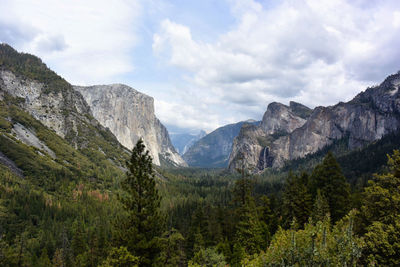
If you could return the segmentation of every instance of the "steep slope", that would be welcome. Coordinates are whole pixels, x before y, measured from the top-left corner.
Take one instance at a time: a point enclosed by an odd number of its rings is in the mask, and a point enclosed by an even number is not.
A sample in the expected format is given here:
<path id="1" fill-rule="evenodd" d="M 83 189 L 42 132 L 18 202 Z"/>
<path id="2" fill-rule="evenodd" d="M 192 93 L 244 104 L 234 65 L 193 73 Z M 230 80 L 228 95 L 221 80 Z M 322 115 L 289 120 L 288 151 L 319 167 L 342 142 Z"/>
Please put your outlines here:
<path id="1" fill-rule="evenodd" d="M 10 136 L 7 137 L 10 142 L 17 140 L 28 146 L 34 147 L 52 158 L 57 158 L 57 153 L 43 140 L 48 134 L 37 136 L 39 127 L 32 127 L 33 120 L 39 121 L 42 126 L 52 130 L 74 148 L 79 150 L 83 154 L 97 159 L 102 158 L 113 163 L 116 168 L 124 166 L 128 153 L 119 143 L 113 134 L 101 125 L 93 117 L 88 106 L 80 93 L 76 92 L 71 85 L 51 70 L 36 57 L 28 54 L 19 53 L 6 44 L 0 44 L 0 99 L 3 103 L 2 108 L 3 119 L 1 125 Z M 22 115 L 23 111 L 27 112 L 32 118 L 27 115 Z M 4 146 L 7 135 L 3 134 Z M 7 147 L 1 147 L 2 152 L 3 151 Z"/>
<path id="2" fill-rule="evenodd" d="M 243 124 L 253 125 L 257 125 L 259 123 L 254 121 L 250 120 L 249 121 L 236 123 L 237 124 L 230 124 L 219 128 L 208 134 L 195 143 L 183 156 L 185 160 L 190 166 L 203 167 L 226 167 L 228 163 L 229 156 L 231 152 L 233 139 L 237 136 Z"/>
<path id="3" fill-rule="evenodd" d="M 288 124 L 288 116 L 281 110 L 275 112 L 269 107 L 263 118 L 262 127 L 249 131 L 244 129 L 235 141 L 230 159 L 229 168 L 234 169 L 237 165 L 240 158 L 244 158 L 246 167 L 258 171 L 268 167 L 281 167 L 285 161 L 300 158 L 315 152 L 338 139 L 347 138 L 347 148 L 350 150 L 362 147 L 400 128 L 400 95 L 399 91 L 400 81 L 400 73 L 388 77 L 381 85 L 368 89 L 358 95 L 351 101 L 327 107 L 316 107 L 307 119 L 302 121 L 298 119 L 293 120 Z"/>
<path id="4" fill-rule="evenodd" d="M 113 180 L 124 177 L 123 167 L 124 161 L 128 158 L 128 154 L 114 147 L 117 143 L 109 143 L 103 139 L 98 137 L 89 141 L 93 143 L 87 145 L 86 148 L 81 147 L 77 149 L 66 140 L 60 137 L 54 130 L 47 127 L 33 116 L 22 109 L 19 105 L 20 100 L 12 97 L 0 89 L 0 163 L 6 166 L 13 172 L 19 176 L 28 180 L 32 183 L 39 186 L 43 186 L 51 190 L 56 190 L 59 185 L 64 182 L 68 183 L 72 181 L 78 182 L 82 179 L 102 186 L 111 185 Z M 96 130 L 92 132 L 96 135 Z M 104 144 L 99 143 L 104 140 Z"/>
<path id="5" fill-rule="evenodd" d="M 175 150 L 170 140 L 168 132 L 166 129 L 156 117 L 154 113 L 154 98 L 141 93 L 130 87 L 122 84 L 113 84 L 111 85 L 98 85 L 85 87 L 81 86 L 74 86 L 74 89 L 81 93 L 93 112 L 93 116 L 105 127 L 109 128 L 112 133 L 116 136 L 120 143 L 130 150 L 140 137 L 142 138 L 153 159 L 154 164 L 158 165 L 162 162 L 168 162 L 177 166 L 186 166 L 185 162 Z"/>
<path id="6" fill-rule="evenodd" d="M 171 140 L 178 153 L 181 155 L 185 154 L 191 146 L 192 146 L 199 140 L 206 135 L 206 132 L 202 130 L 198 134 L 184 133 L 170 133 Z"/>

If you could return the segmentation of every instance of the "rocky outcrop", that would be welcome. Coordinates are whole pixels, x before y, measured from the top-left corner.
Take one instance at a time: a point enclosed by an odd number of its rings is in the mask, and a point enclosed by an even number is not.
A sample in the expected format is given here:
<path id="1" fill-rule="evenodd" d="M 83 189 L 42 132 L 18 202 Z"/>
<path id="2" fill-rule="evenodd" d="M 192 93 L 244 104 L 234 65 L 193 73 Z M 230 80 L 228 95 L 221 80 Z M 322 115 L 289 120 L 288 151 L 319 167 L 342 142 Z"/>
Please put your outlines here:
<path id="1" fill-rule="evenodd" d="M 81 95 L 77 92 L 73 90 L 71 86 L 67 86 L 61 90 L 53 90 L 45 84 L 16 74 L 11 71 L 4 69 L 0 69 L 0 90 L 19 100 L 19 104 L 21 107 L 46 126 L 52 129 L 60 136 L 71 142 L 76 148 L 84 144 L 83 136 L 78 132 L 78 128 L 81 128 L 82 123 L 89 124 L 95 126 L 98 124 L 91 116 L 91 112 L 89 107 Z"/>
<path id="2" fill-rule="evenodd" d="M 74 86 L 74 89 L 81 93 L 90 107 L 94 117 L 105 127 L 109 128 L 112 133 L 116 136 L 120 143 L 131 150 L 140 137 L 142 138 L 153 159 L 153 163 L 159 165 L 165 161 L 177 166 L 186 166 L 185 162 L 175 150 L 170 140 L 167 130 L 156 117 L 154 113 L 154 101 L 152 97 L 143 94 L 128 86 L 121 84 L 114 84 L 110 85 L 98 85 L 85 87 L 81 86 Z"/>
<path id="3" fill-rule="evenodd" d="M 309 115 L 311 110 L 305 106 L 295 102 L 290 102 L 289 107 L 280 103 L 274 102 L 267 106 L 268 107 L 259 126 L 253 125 L 244 125 L 240 131 L 239 135 L 235 138 L 229 160 L 229 168 L 232 169 L 241 168 L 243 164 L 246 168 L 254 170 L 262 170 L 267 167 L 271 167 L 275 160 L 271 156 L 271 145 L 277 140 L 286 137 L 296 129 L 304 125 Z"/>
<path id="4" fill-rule="evenodd" d="M 349 149 L 359 148 L 378 139 L 391 132 L 398 130 L 400 126 L 400 95 L 399 91 L 400 81 L 400 73 L 388 77 L 381 85 L 368 89 L 358 95 L 351 101 L 327 107 L 317 107 L 311 112 L 303 108 L 298 108 L 298 103 L 291 103 L 290 107 L 275 103 L 270 104 L 263 118 L 261 126 L 250 129 L 243 128 L 234 142 L 229 164 L 230 169 L 237 167 L 239 159 L 243 159 L 247 168 L 259 171 L 267 167 L 281 167 L 285 161 L 299 158 L 316 151 L 338 139 L 347 138 Z"/>
<path id="5" fill-rule="evenodd" d="M 258 125 L 259 123 L 252 120 L 248 120 L 250 121 L 235 123 L 237 124 L 230 124 L 219 128 L 208 134 L 199 140 L 191 147 L 188 150 L 183 156 L 185 160 L 190 166 L 205 167 L 227 167 L 230 154 L 232 150 L 232 145 L 234 138 L 238 135 L 241 128 L 244 124 L 251 126 L 252 125 Z"/>

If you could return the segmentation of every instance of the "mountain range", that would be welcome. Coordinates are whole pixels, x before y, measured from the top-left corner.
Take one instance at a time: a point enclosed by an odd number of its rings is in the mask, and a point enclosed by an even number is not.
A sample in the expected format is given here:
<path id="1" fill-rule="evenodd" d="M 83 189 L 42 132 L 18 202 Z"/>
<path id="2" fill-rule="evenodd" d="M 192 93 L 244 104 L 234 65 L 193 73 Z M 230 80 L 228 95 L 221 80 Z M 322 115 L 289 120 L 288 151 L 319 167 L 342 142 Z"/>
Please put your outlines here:
<path id="1" fill-rule="evenodd" d="M 315 153 L 339 140 L 345 141 L 347 151 L 360 149 L 399 129 L 400 125 L 400 72 L 389 76 L 380 85 L 368 88 L 346 103 L 342 102 L 332 106 L 309 108 L 299 103 L 291 102 L 287 105 L 275 102 L 269 104 L 261 122 L 249 120 L 223 126 L 206 135 L 203 131 L 198 135 L 174 135 L 174 142 L 178 148 L 178 152 L 174 147 L 167 130 L 154 114 L 154 99 L 126 85 L 121 84 L 82 86 L 73 86 L 46 66 L 40 59 L 35 56 L 18 52 L 6 44 L 0 44 L 0 99 L 2 107 L 0 115 L 0 136 L 2 145 L 0 149 L 0 162 L 22 175 L 24 170 L 17 156 L 18 146 L 22 151 L 27 147 L 33 148 L 36 154 L 45 157 L 47 164 L 57 163 L 56 168 L 77 171 L 72 154 L 79 152 L 83 162 L 93 162 L 94 158 L 108 163 L 103 165 L 116 171 L 122 170 L 129 151 L 140 137 L 142 138 L 156 165 L 173 167 L 191 166 L 211 168 L 228 168 L 232 170 L 242 166 L 254 172 L 261 172 L 267 168 L 280 168 L 289 162 Z M 63 154 L 58 148 L 63 146 L 69 153 Z"/>
<path id="2" fill-rule="evenodd" d="M 326 107 L 319 106 L 312 110 L 300 104 L 291 102 L 289 106 L 278 103 L 270 103 L 259 126 L 243 126 L 235 139 L 229 161 L 229 169 L 233 170 L 240 166 L 244 166 L 248 169 L 258 172 L 270 167 L 276 168 L 281 167 L 288 161 L 298 159 L 315 152 L 331 144 L 336 140 L 346 139 L 346 150 L 353 150 L 362 148 L 367 145 L 380 139 L 384 136 L 398 131 L 400 124 L 400 72 L 386 78 L 380 85 L 369 88 L 359 94 L 350 101 L 345 103 L 341 102 L 335 105 Z"/>

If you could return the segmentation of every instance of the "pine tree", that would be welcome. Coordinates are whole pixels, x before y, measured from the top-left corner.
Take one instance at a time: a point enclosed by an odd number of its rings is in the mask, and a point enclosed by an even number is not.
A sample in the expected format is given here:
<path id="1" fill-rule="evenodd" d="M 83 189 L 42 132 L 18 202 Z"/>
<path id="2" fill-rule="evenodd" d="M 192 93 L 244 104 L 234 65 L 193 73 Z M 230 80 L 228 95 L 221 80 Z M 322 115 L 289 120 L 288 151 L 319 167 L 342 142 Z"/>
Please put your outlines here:
<path id="1" fill-rule="evenodd" d="M 317 195 L 315 200 L 313 209 L 312 214 L 312 220 L 315 224 L 316 223 L 319 221 L 323 221 L 325 218 L 328 213 L 329 215 L 329 206 L 327 201 L 325 197 L 318 188 L 317 193 Z"/>
<path id="2" fill-rule="evenodd" d="M 308 184 L 308 176 L 305 172 L 301 176 L 297 176 L 290 172 L 286 181 L 283 196 L 283 212 L 285 219 L 285 224 L 287 228 L 294 219 L 301 227 L 307 222 L 309 217 L 311 213 L 312 205 L 312 197 L 307 188 Z"/>
<path id="3" fill-rule="evenodd" d="M 333 222 L 335 222 L 342 218 L 349 210 L 350 198 L 350 186 L 347 182 L 344 176 L 340 167 L 335 158 L 330 151 L 324 158 L 322 163 L 316 166 L 311 176 L 310 186 L 315 199 L 317 192 L 317 190 L 320 189 L 322 194 L 326 197 L 330 210 L 331 217 Z"/>
<path id="4" fill-rule="evenodd" d="M 233 258 L 237 258 L 238 261 L 242 257 L 244 252 L 250 255 L 257 253 L 261 250 L 266 238 L 263 234 L 264 230 L 254 199 L 251 194 L 252 190 L 252 181 L 247 176 L 243 167 L 241 170 L 242 178 L 236 181 L 233 191 L 233 199 L 236 205 L 235 214 L 236 219 L 234 243 L 234 247 L 233 254 Z"/>
<path id="5" fill-rule="evenodd" d="M 122 183 L 123 193 L 118 197 L 128 215 L 124 218 L 119 218 L 116 223 L 116 230 L 114 234 L 115 239 L 118 246 L 125 246 L 132 255 L 140 257 L 140 266 L 151 266 L 155 259 L 158 253 L 157 240 L 161 235 L 165 221 L 163 217 L 160 213 L 160 197 L 156 188 L 155 179 L 152 164 L 152 159 L 149 154 L 149 151 L 145 151 L 145 147 L 141 138 L 133 148 L 131 158 L 127 165 L 128 170 L 126 179 Z"/>
<path id="6" fill-rule="evenodd" d="M 400 151 L 395 150 L 392 156 L 388 156 L 389 173 L 374 176 L 374 178 L 365 189 L 363 204 L 361 210 L 361 215 L 366 232 L 364 237 L 366 245 L 364 253 L 364 260 L 370 264 L 374 263 L 378 266 L 400 266 Z"/>
<path id="7" fill-rule="evenodd" d="M 156 266 L 185 266 L 185 256 L 183 244 L 184 242 L 184 238 L 181 233 L 175 229 L 171 229 L 170 231 L 165 232 L 161 238 L 159 239 L 159 243 L 161 248 L 161 252 L 156 262 Z"/>

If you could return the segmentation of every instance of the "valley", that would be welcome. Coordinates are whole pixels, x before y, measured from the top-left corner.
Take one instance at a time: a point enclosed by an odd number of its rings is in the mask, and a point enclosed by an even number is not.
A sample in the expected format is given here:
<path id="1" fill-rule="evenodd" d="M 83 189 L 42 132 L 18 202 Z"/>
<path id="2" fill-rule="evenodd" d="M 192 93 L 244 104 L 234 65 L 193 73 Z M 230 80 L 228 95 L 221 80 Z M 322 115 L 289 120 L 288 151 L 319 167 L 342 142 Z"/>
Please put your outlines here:
<path id="1" fill-rule="evenodd" d="M 7 44 L 0 44 L 0 265 L 5 266 L 267 266 L 294 265 L 333 266 L 377 264 L 394 266 L 398 264 L 399 224 L 399 207 L 400 131 L 400 73 L 390 75 L 379 85 L 368 88 L 349 101 L 330 106 L 310 108 L 293 101 L 286 105 L 275 101 L 269 104 L 261 121 L 247 120 L 220 127 L 209 133 L 172 135 L 156 116 L 154 98 L 122 84 L 74 86 L 50 69 L 36 56 L 18 52 Z M 176 150 L 172 143 L 180 144 Z M 391 249 L 382 249 L 383 244 Z"/>

